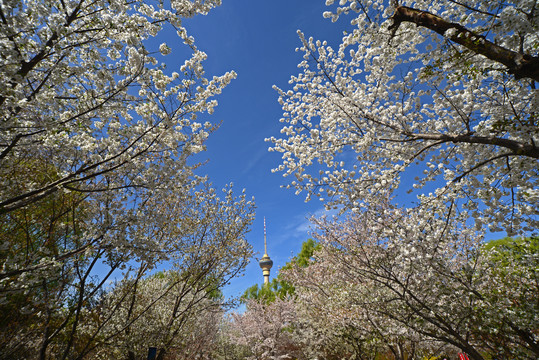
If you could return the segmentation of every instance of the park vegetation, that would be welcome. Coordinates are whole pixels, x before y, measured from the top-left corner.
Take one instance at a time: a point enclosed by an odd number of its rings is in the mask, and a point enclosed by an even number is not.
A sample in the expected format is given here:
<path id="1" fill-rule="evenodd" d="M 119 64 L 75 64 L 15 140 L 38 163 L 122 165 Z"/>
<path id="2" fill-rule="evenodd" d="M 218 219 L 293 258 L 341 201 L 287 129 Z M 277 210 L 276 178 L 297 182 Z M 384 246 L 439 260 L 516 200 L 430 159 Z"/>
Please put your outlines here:
<path id="1" fill-rule="evenodd" d="M 201 173 L 195 156 L 218 125 L 197 120 L 200 115 L 214 113 L 216 98 L 237 75 L 232 71 L 219 76 L 206 76 L 203 65 L 206 56 L 183 25 L 183 20 L 212 10 L 221 0 L 124 1 L 120 0 L 9 0 L 0 2 L 0 359 L 142 359 L 155 347 L 155 359 L 395 359 L 402 360 L 455 358 L 460 352 L 475 360 L 539 358 L 539 233 L 539 91 L 539 10 L 536 0 L 452 0 L 327 0 L 328 10 L 323 15 L 344 29 L 343 41 L 335 46 L 298 32 L 303 60 L 287 88 L 276 88 L 283 111 L 281 135 L 268 138 L 270 151 L 281 154 L 281 162 L 274 170 L 289 179 L 287 187 L 320 201 L 338 216 L 312 218 L 312 237 L 269 285 L 249 288 L 242 298 L 244 313 L 228 313 L 232 304 L 220 292 L 229 280 L 242 272 L 253 254 L 245 236 L 254 218 L 254 203 L 228 186 L 218 191 Z M 163 31 L 174 33 L 183 45 L 184 64 L 170 71 L 164 64 L 173 48 L 154 39 Z M 509 238 L 485 242 L 488 232 L 506 233 Z"/>

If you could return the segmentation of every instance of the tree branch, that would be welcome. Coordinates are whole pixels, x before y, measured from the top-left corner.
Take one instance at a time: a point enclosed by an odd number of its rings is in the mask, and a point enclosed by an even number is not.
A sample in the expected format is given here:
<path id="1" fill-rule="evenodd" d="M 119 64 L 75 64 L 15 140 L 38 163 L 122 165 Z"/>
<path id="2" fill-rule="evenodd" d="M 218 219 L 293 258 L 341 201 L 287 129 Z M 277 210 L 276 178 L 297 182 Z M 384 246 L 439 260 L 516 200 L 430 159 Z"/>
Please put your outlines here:
<path id="1" fill-rule="evenodd" d="M 539 57 L 519 53 L 505 48 L 495 44 L 485 39 L 484 36 L 476 34 L 457 23 L 450 22 L 438 16 L 428 12 L 403 6 L 398 6 L 391 18 L 394 22 L 389 28 L 393 36 L 402 22 L 410 22 L 422 27 L 427 28 L 461 45 L 474 52 L 504 65 L 508 68 L 508 73 L 514 75 L 516 79 L 528 78 L 539 82 Z"/>
<path id="2" fill-rule="evenodd" d="M 539 148 L 533 142 L 529 144 L 523 143 L 515 140 L 491 136 L 478 136 L 471 134 L 462 134 L 458 135 L 446 134 L 426 134 L 404 133 L 411 140 L 431 140 L 457 143 L 480 144 L 499 146 L 506 148 L 512 151 L 514 155 L 526 156 L 532 158 L 539 159 Z"/>

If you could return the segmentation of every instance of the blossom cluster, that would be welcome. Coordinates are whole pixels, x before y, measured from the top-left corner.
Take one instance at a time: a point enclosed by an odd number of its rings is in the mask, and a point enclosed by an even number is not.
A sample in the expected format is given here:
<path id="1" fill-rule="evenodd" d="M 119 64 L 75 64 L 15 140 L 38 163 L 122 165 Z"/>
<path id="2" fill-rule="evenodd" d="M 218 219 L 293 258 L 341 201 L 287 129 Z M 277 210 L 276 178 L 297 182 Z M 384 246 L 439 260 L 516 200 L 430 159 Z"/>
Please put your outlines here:
<path id="1" fill-rule="evenodd" d="M 281 135 L 269 137 L 270 151 L 282 153 L 282 163 L 273 170 L 291 178 L 287 186 L 306 193 L 306 199 L 319 198 L 328 208 L 337 207 L 358 211 L 367 203 L 393 196 L 402 204 L 416 204 L 428 214 L 443 216 L 458 214 L 464 222 L 472 218 L 478 228 L 517 234 L 532 234 L 539 226 L 537 207 L 539 136 L 536 115 L 539 104 L 539 94 L 535 87 L 538 58 L 538 17 L 533 1 L 513 1 L 500 4 L 489 1 L 399 1 L 397 9 L 392 1 L 377 0 L 373 1 L 343 1 L 324 15 L 336 21 L 341 17 L 352 20 L 338 47 L 310 38 L 299 32 L 304 59 L 299 65 L 301 72 L 290 79 L 290 89 L 276 88 L 283 111 Z M 531 58 L 536 69 L 524 74 L 517 67 Z M 403 196 L 405 191 L 411 192 L 416 199 Z"/>

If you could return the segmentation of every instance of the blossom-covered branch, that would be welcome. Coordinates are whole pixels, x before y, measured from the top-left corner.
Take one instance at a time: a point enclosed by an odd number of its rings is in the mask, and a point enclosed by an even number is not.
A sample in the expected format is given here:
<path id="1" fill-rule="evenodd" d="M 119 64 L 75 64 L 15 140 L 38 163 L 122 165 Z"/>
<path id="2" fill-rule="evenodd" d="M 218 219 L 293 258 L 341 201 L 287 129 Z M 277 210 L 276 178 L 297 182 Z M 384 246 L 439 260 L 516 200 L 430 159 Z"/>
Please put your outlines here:
<path id="1" fill-rule="evenodd" d="M 397 6 L 395 12 L 392 16 L 393 24 L 388 28 L 394 37 L 399 27 L 402 22 L 410 22 L 429 29 L 461 45 L 474 52 L 506 66 L 509 73 L 514 75 L 516 79 L 529 78 L 539 82 L 539 57 L 510 50 L 491 42 L 484 37 L 469 30 L 457 23 L 450 22 L 437 15 L 424 11 L 404 6 Z"/>

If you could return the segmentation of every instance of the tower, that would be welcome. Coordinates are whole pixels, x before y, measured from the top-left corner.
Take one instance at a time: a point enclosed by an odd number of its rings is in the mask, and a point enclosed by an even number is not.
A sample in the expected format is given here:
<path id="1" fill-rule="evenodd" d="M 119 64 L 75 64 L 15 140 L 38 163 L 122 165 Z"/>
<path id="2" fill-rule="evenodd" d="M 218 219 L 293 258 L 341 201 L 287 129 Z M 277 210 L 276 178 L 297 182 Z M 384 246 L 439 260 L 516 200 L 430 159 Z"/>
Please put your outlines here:
<path id="1" fill-rule="evenodd" d="M 266 231 L 266 226 L 265 217 L 264 219 L 264 254 L 262 258 L 260 259 L 259 264 L 262 270 L 264 278 L 264 284 L 269 284 L 269 282 L 270 270 L 273 264 L 273 262 L 270 258 L 267 253 Z"/>

